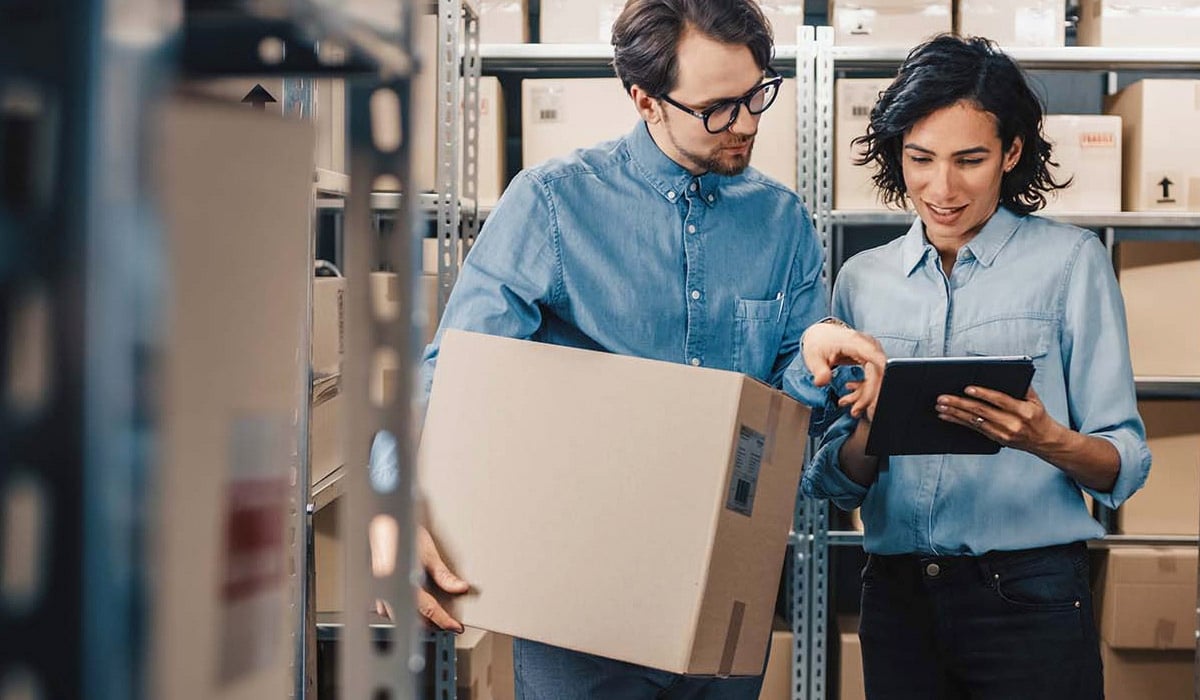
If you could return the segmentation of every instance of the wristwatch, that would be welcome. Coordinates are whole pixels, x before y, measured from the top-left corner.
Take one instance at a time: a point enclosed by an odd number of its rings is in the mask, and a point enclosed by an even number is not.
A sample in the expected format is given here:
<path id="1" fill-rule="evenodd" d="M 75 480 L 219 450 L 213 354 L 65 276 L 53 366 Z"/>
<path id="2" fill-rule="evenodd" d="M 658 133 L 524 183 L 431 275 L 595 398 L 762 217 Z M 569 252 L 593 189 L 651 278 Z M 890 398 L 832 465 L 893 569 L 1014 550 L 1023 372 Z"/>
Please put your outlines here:
<path id="1" fill-rule="evenodd" d="M 839 326 L 848 329 L 853 330 L 852 326 L 851 326 L 839 318 L 832 316 L 828 316 L 821 319 L 816 324 L 830 324 Z"/>

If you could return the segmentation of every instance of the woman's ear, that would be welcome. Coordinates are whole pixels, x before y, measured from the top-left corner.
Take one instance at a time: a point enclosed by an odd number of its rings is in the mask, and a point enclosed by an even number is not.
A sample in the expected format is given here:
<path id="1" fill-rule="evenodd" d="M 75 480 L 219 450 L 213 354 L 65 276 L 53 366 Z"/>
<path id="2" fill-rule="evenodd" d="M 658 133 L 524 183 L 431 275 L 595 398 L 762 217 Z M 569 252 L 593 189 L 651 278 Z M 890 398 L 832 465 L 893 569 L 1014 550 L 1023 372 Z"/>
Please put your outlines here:
<path id="1" fill-rule="evenodd" d="M 1019 161 L 1023 150 L 1023 140 L 1021 136 L 1016 136 L 1005 155 L 1003 171 L 1007 173 L 1014 169 L 1016 165 Z"/>

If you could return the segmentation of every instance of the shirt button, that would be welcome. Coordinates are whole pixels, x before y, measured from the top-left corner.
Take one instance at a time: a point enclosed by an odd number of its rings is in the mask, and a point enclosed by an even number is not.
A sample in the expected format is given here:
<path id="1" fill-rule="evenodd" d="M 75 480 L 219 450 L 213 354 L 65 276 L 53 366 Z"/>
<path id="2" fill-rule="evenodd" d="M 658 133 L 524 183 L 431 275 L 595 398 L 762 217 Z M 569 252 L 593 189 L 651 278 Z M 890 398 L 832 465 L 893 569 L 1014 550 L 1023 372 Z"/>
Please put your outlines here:
<path id="1" fill-rule="evenodd" d="M 673 200 L 676 198 L 676 193 L 673 191 L 669 191 L 666 195 L 668 199 Z"/>
<path id="2" fill-rule="evenodd" d="M 690 360 L 690 364 L 693 366 L 700 366 L 701 362 L 700 358 L 695 357 Z"/>
<path id="3" fill-rule="evenodd" d="M 694 192 L 697 191 L 698 187 L 697 183 L 694 182 L 690 184 L 689 189 Z"/>
<path id="4" fill-rule="evenodd" d="M 701 296 L 701 295 L 700 291 L 694 289 L 691 293 L 691 298 L 694 300 L 699 300 Z"/>
<path id="5" fill-rule="evenodd" d="M 690 224 L 687 228 L 687 232 L 690 234 L 694 234 L 698 231 L 697 230 L 696 226 Z"/>
<path id="6" fill-rule="evenodd" d="M 929 563 L 925 569 L 926 574 L 931 578 L 939 576 L 941 570 L 939 565 L 936 563 Z"/>
<path id="7" fill-rule="evenodd" d="M 711 203 L 715 200 L 715 196 L 713 194 L 709 194 L 707 197 L 707 201 Z"/>

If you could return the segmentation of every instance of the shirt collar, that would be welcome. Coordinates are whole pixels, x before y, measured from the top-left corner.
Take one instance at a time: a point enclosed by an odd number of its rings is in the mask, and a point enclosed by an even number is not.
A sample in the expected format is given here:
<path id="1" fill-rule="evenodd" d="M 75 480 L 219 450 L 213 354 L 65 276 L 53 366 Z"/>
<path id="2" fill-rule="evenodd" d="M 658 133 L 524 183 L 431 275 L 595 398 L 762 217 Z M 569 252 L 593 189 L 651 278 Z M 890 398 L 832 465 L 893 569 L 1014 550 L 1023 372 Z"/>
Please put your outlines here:
<path id="1" fill-rule="evenodd" d="M 976 260 L 986 267 L 990 267 L 1004 247 L 1019 227 L 1024 218 L 1001 206 L 985 224 L 978 234 L 964 246 Z M 901 246 L 903 268 L 906 275 L 911 275 L 932 251 L 936 254 L 935 249 L 925 238 L 923 221 L 918 217 L 914 221 L 906 234 Z"/>
<path id="2" fill-rule="evenodd" d="M 729 178 L 709 172 L 699 176 L 693 175 L 666 155 L 655 142 L 644 121 L 640 121 L 634 129 L 625 139 L 632 161 L 637 169 L 652 187 L 663 197 L 673 202 L 685 197 L 696 196 L 707 205 L 713 206 L 719 198 L 719 184 Z"/>

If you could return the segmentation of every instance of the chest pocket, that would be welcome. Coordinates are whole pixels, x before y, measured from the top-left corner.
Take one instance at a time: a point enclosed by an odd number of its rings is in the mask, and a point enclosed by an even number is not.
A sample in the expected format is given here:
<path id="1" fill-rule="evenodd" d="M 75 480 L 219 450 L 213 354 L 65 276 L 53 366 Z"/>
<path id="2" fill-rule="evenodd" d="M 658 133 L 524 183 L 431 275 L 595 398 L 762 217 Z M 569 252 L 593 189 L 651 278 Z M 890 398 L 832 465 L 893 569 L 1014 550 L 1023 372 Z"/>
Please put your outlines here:
<path id="1" fill-rule="evenodd" d="M 736 299 L 734 326 L 733 361 L 736 370 L 761 380 L 768 380 L 778 355 L 782 332 L 784 299 L 781 295 L 769 300 L 754 300 L 740 298 Z"/>
<path id="2" fill-rule="evenodd" d="M 1021 317 L 998 318 L 960 331 L 962 349 L 969 356 L 1018 356 L 1025 355 L 1033 358 L 1035 369 L 1033 381 L 1035 390 L 1041 393 L 1049 351 L 1055 330 L 1055 324 L 1052 320 Z"/>

